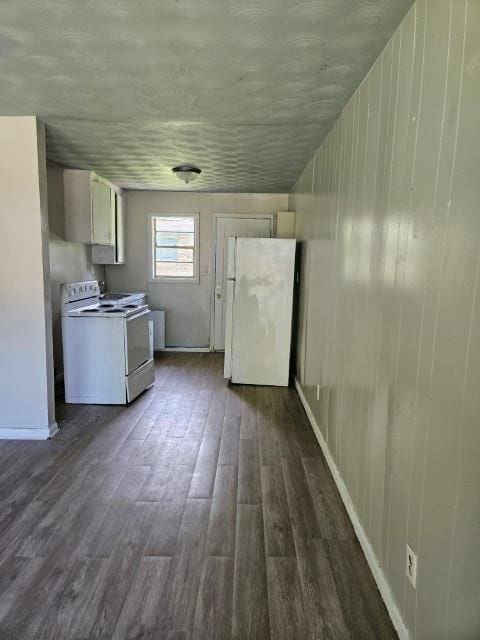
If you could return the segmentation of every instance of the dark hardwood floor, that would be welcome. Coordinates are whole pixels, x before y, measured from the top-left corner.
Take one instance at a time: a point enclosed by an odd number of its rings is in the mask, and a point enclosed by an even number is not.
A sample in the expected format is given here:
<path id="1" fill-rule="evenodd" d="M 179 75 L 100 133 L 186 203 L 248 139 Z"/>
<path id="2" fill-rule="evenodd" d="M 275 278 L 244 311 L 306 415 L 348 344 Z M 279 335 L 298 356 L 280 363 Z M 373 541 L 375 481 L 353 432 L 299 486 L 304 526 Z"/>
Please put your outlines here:
<path id="1" fill-rule="evenodd" d="M 156 363 L 156 385 L 128 407 L 58 405 L 57 414 L 62 431 L 53 440 L 44 442 L 0 441 L 0 639 L 183 639 L 363 639 L 387 640 L 396 636 L 304 412 L 294 389 L 228 386 L 222 377 L 222 354 L 161 354 Z"/>

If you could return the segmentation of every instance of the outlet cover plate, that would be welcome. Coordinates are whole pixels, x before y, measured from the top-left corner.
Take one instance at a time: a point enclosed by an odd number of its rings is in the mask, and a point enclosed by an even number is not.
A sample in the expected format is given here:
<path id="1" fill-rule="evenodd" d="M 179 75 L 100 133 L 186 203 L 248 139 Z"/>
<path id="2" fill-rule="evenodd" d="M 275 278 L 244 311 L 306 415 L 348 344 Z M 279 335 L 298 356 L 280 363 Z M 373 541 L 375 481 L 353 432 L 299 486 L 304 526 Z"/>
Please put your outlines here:
<path id="1" fill-rule="evenodd" d="M 416 589 L 417 573 L 417 556 L 409 545 L 407 543 L 406 562 L 406 570 L 407 576 L 410 582 L 414 589 Z"/>

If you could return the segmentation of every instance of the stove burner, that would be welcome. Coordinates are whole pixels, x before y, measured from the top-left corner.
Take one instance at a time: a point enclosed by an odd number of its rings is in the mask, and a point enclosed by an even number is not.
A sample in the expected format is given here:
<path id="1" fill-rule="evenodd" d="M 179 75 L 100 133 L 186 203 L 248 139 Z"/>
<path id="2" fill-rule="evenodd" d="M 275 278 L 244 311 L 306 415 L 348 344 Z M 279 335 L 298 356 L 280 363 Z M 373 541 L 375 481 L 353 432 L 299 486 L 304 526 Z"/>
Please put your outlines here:
<path id="1" fill-rule="evenodd" d="M 115 306 L 115 305 L 107 303 L 103 303 L 98 306 L 101 308 L 111 308 Z"/>
<path id="2" fill-rule="evenodd" d="M 104 312 L 107 313 L 121 313 L 121 309 L 114 308 L 112 309 L 108 309 Z"/>
<path id="3" fill-rule="evenodd" d="M 134 309 L 138 307 L 138 305 L 134 304 L 127 304 L 122 306 L 123 309 Z"/>
<path id="4" fill-rule="evenodd" d="M 98 313 L 99 311 L 99 309 L 95 308 L 93 309 L 83 310 L 82 313 Z"/>

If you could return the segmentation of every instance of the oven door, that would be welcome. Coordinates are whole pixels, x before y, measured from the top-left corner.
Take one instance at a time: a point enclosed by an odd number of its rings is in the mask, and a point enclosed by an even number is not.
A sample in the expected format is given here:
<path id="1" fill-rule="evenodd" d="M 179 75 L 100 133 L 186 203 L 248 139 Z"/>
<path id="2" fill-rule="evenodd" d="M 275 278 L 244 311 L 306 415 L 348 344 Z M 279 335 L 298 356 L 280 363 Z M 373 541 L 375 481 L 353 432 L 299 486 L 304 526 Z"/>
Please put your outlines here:
<path id="1" fill-rule="evenodd" d="M 132 316 L 126 318 L 125 344 L 126 364 L 126 375 L 128 375 L 137 369 L 142 365 L 149 360 L 150 356 L 149 340 L 149 325 L 150 309 L 146 310 L 136 315 Z"/>

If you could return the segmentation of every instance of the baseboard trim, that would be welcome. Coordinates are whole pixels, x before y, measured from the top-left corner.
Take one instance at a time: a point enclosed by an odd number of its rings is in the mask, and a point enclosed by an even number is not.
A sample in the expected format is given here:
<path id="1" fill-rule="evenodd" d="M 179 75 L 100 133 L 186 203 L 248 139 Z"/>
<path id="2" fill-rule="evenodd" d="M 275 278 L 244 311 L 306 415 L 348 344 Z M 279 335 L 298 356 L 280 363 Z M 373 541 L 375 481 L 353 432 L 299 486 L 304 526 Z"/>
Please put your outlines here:
<path id="1" fill-rule="evenodd" d="M 0 440 L 4 439 L 23 440 L 46 440 L 54 436 L 59 430 L 57 423 L 56 422 L 48 427 L 38 428 L 20 428 L 0 427 Z"/>
<path id="2" fill-rule="evenodd" d="M 208 347 L 167 347 L 161 351 L 172 352 L 210 352 L 210 348 Z"/>
<path id="3" fill-rule="evenodd" d="M 294 377 L 294 384 L 313 431 L 321 448 L 353 526 L 362 549 L 393 624 L 401 640 L 411 640 L 409 632 L 404 623 L 388 583 L 375 553 L 361 524 L 352 500 L 320 429 L 304 395 L 298 379 Z"/>

